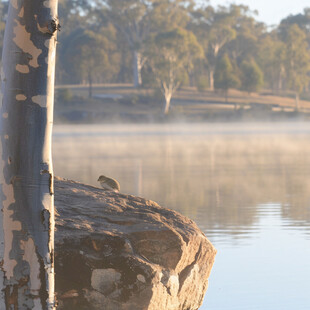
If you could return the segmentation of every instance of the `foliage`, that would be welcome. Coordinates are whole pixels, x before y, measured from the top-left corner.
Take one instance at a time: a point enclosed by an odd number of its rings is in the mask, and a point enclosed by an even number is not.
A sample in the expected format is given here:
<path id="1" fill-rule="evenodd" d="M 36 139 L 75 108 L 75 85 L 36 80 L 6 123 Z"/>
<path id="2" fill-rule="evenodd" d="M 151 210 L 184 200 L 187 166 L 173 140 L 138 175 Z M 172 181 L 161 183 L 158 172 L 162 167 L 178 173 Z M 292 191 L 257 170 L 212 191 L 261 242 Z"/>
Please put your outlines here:
<path id="1" fill-rule="evenodd" d="M 256 20 L 256 12 L 251 11 L 247 6 L 234 4 L 214 7 L 209 2 L 204 5 L 192 0 L 98 0 L 94 1 L 84 0 L 59 0 L 59 15 L 61 27 L 58 38 L 56 81 L 58 84 L 93 83 L 128 83 L 134 81 L 135 85 L 152 88 L 159 85 L 158 80 L 167 80 L 171 70 L 175 86 L 189 84 L 201 90 L 208 86 L 212 89 L 215 83 L 218 89 L 219 63 L 227 56 L 232 65 L 234 72 L 239 72 L 243 90 L 255 91 L 261 87 L 274 91 L 292 90 L 298 94 L 309 87 L 310 9 L 295 15 L 290 15 L 271 29 Z M 7 3 L 0 1 L 0 46 L 2 41 Z M 252 83 L 245 76 L 253 76 Z M 262 86 L 262 75 L 265 79 Z"/>
<path id="2" fill-rule="evenodd" d="M 101 29 L 101 33 L 100 35 L 91 30 L 78 30 L 70 37 L 70 41 L 67 47 L 64 51 L 65 66 L 68 72 L 77 78 L 81 82 L 87 80 L 90 84 L 96 80 L 104 82 L 106 80 L 112 79 L 117 73 L 118 68 L 117 63 L 119 56 L 116 52 L 116 48 L 110 41 L 108 37 L 104 35 L 104 32 L 111 32 L 111 28 L 106 29 Z M 105 71 L 105 75 L 101 74 Z"/>
<path id="3" fill-rule="evenodd" d="M 285 41 L 289 31 L 289 30 L 292 25 L 296 25 L 306 34 L 309 32 L 310 28 L 310 8 L 305 8 L 303 14 L 302 13 L 295 15 L 290 15 L 281 21 L 281 22 L 278 28 L 279 36 Z M 308 39 L 309 41 L 309 36 Z"/>
<path id="4" fill-rule="evenodd" d="M 197 86 L 197 90 L 202 92 L 203 91 L 207 90 L 209 83 L 207 76 L 200 76 L 198 77 Z"/>
<path id="5" fill-rule="evenodd" d="M 261 70 L 254 60 L 253 59 L 251 60 L 242 62 L 240 69 L 241 69 L 241 88 L 249 93 L 253 92 L 257 92 L 262 87 L 264 82 L 263 78 L 263 74 Z"/>
<path id="6" fill-rule="evenodd" d="M 310 62 L 310 58 L 307 44 L 305 40 L 307 35 L 300 29 L 298 25 L 294 24 L 289 27 L 287 33 L 287 37 L 285 43 L 286 50 L 285 59 L 285 66 L 286 70 L 288 87 L 292 90 L 299 94 L 305 87 L 309 81 Z"/>
<path id="7" fill-rule="evenodd" d="M 285 44 L 276 36 L 275 31 L 269 35 L 261 38 L 260 43 L 257 50 L 257 55 L 258 55 L 256 59 L 259 66 L 262 70 L 264 74 L 265 87 L 275 91 L 279 91 L 282 87 L 285 79 Z"/>
<path id="8" fill-rule="evenodd" d="M 193 33 L 184 29 L 177 28 L 171 31 L 160 33 L 153 37 L 148 44 L 149 48 L 147 52 L 148 62 L 151 68 L 155 78 L 166 100 L 165 113 L 168 113 L 170 101 L 173 94 L 180 85 L 185 80 L 187 71 L 193 68 L 193 61 L 197 58 L 202 57 L 203 53 L 202 49 Z"/>
<path id="9" fill-rule="evenodd" d="M 240 85 L 240 80 L 230 61 L 229 57 L 225 54 L 218 62 L 216 66 L 214 78 L 215 86 L 216 89 L 221 89 L 225 91 L 225 94 L 231 88 L 238 88 Z"/>
<path id="10" fill-rule="evenodd" d="M 217 11 L 212 6 L 208 6 L 203 9 L 199 9 L 195 12 L 193 12 L 193 20 L 191 24 L 191 28 L 196 35 L 204 50 L 206 67 L 208 67 L 210 88 L 213 89 L 214 86 L 213 77 L 216 64 L 220 51 L 224 48 L 225 45 L 236 37 L 236 32 L 233 26 L 235 21 L 233 13 L 230 9 L 220 6 Z"/>

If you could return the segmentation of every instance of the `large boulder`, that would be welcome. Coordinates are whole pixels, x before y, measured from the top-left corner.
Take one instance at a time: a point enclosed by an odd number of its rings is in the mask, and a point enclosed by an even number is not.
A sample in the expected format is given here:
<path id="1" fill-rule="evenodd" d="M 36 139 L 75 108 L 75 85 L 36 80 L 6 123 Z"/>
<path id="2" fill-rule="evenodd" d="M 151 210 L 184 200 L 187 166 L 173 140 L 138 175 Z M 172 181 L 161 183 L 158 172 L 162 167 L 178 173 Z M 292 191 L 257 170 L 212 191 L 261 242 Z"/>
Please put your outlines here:
<path id="1" fill-rule="evenodd" d="M 55 178 L 55 204 L 58 214 L 56 218 L 55 253 L 56 286 L 58 309 L 75 310 L 81 309 L 128 310 L 181 310 L 199 309 L 207 289 L 209 277 L 216 253 L 215 249 L 193 221 L 174 211 L 163 208 L 154 202 L 138 197 L 118 193 L 71 181 Z"/>

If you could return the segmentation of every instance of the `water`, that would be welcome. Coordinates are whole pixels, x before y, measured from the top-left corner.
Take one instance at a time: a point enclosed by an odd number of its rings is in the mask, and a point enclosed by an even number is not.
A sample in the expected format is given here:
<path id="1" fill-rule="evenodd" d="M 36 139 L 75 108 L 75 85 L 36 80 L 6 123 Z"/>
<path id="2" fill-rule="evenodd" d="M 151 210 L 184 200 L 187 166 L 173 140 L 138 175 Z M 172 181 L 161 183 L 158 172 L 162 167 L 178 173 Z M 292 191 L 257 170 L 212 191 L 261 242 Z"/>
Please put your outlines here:
<path id="1" fill-rule="evenodd" d="M 292 123 L 274 125 L 262 124 L 156 125 L 101 125 L 55 126 L 54 135 L 54 169 L 56 175 L 95 185 L 100 174 L 104 174 L 115 178 L 121 183 L 121 192 L 137 195 L 151 199 L 166 207 L 177 210 L 195 221 L 218 250 L 215 263 L 211 274 L 209 288 L 201 310 L 257 310 L 274 310 L 309 309 L 310 305 L 309 283 L 310 272 L 310 125 Z"/>

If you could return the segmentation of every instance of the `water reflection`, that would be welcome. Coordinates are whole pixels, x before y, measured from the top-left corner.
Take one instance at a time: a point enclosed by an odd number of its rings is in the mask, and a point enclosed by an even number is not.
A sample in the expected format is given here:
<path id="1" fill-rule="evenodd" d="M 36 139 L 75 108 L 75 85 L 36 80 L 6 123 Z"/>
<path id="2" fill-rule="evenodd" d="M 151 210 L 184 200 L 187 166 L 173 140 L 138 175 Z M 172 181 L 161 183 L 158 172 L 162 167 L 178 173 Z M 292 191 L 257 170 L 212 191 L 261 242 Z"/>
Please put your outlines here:
<path id="1" fill-rule="evenodd" d="M 248 243 L 241 245 L 233 243 L 219 244 L 215 266 L 212 272 L 211 281 L 204 304 L 201 310 L 257 310 L 288 310 L 292 309 L 305 310 L 309 309 L 310 299 L 308 288 L 308 280 L 310 273 L 310 265 L 309 261 L 310 253 L 310 242 L 304 238 L 304 234 L 295 226 L 291 222 L 289 230 L 283 228 L 282 208 L 281 204 L 270 203 L 256 206 L 260 215 L 259 220 L 256 224 L 256 232 Z"/>
<path id="2" fill-rule="evenodd" d="M 206 299 L 200 310 L 252 310 L 256 309 L 273 310 L 309 309 L 310 297 L 308 290 L 308 280 L 310 273 L 310 125 L 303 124 L 251 125 L 224 125 L 218 124 L 185 126 L 181 125 L 138 125 L 124 126 L 120 125 L 92 126 L 56 126 L 54 136 L 54 158 L 55 174 L 95 185 L 99 175 L 104 174 L 119 180 L 122 192 L 142 196 L 156 201 L 164 206 L 175 209 L 195 220 L 215 246 L 218 252 L 212 273 Z"/>
<path id="3" fill-rule="evenodd" d="M 160 125 L 149 127 L 133 125 L 128 127 L 112 126 L 59 126 L 55 128 L 54 145 L 54 155 L 55 173 L 59 175 L 95 185 L 99 174 L 103 174 L 111 176 L 119 180 L 123 192 L 141 196 L 154 200 L 164 206 L 175 209 L 195 220 L 209 237 L 223 235 L 235 239 L 242 239 L 252 235 L 259 220 L 264 215 L 256 209 L 258 205 L 272 202 L 281 204 L 281 214 L 284 226 L 304 228 L 305 233 L 309 232 L 310 212 L 308 205 L 310 201 L 310 158 L 309 129 L 306 125 L 303 130 L 296 131 L 295 127 L 270 128 L 253 126 L 247 127 L 210 125 L 174 126 Z"/>

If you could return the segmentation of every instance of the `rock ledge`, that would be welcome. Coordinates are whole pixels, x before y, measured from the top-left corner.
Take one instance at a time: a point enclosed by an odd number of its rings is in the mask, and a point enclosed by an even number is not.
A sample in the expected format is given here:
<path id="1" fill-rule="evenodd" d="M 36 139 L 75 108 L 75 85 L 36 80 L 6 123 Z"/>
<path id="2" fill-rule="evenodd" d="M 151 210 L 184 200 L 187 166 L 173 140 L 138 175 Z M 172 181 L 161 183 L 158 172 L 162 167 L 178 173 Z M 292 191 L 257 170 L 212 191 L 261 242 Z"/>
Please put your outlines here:
<path id="1" fill-rule="evenodd" d="M 215 249 L 194 222 L 174 211 L 163 208 L 154 202 L 133 196 L 116 193 L 76 182 L 55 178 L 55 204 L 58 214 L 56 220 L 55 250 L 56 289 L 59 304 L 57 309 L 76 310 L 80 309 L 131 310 L 194 310 L 200 307 L 208 285 L 208 280 L 216 253 Z"/>

